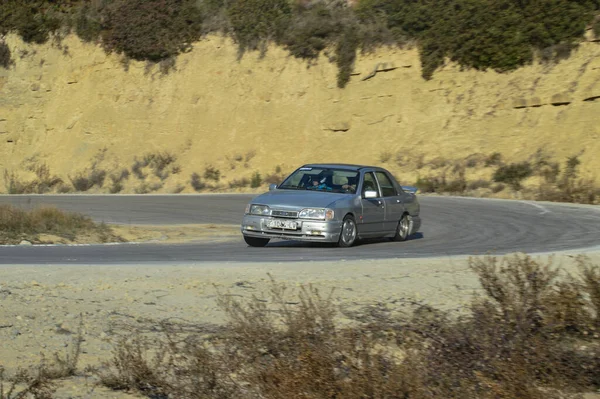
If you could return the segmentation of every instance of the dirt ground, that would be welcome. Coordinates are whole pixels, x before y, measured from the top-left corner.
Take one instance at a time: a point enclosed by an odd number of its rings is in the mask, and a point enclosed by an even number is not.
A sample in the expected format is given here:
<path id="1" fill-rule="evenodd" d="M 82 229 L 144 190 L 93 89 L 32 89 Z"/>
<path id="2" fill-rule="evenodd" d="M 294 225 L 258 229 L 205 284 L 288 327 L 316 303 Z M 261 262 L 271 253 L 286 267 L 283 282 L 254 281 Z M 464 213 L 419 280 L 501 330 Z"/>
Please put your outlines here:
<path id="1" fill-rule="evenodd" d="M 0 270 L 0 363 L 11 374 L 16 368 L 39 364 L 42 354 L 50 360 L 55 352 L 64 357 L 71 349 L 79 328 L 84 339 L 78 368 L 80 372 L 88 365 L 97 366 L 112 356 L 112 344 L 117 337 L 135 330 L 155 326 L 161 321 L 167 321 L 209 326 L 222 324 L 226 318 L 215 302 L 217 291 L 241 298 L 266 295 L 270 284 L 270 274 L 276 281 L 285 283 L 294 295 L 300 285 L 312 284 L 325 294 L 334 288 L 333 297 L 340 310 L 360 311 L 371 305 L 392 312 L 405 312 L 413 301 L 456 312 L 480 290 L 476 276 L 468 269 L 468 257 L 450 258 L 280 263 L 201 263 L 189 265 L 156 265 L 66 266 L 62 265 L 2 266 Z M 95 385 L 96 379 L 80 376 L 61 381 L 55 398 L 134 398 L 133 394 L 112 391 Z M 552 255 L 553 264 L 569 273 L 578 273 L 574 257 L 581 252 L 539 255 L 533 257 L 546 262 Z M 594 264 L 600 264 L 600 251 L 589 251 L 585 253 Z M 340 323 L 345 320 L 340 311 Z"/>

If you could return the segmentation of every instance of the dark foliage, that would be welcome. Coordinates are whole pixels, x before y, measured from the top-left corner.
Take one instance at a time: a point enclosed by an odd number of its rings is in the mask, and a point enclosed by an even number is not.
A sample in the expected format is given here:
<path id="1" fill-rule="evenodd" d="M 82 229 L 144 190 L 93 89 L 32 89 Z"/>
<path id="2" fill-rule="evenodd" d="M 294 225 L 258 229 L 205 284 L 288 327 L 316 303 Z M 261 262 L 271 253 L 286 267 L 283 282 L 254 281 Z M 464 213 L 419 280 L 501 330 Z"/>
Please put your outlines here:
<path id="1" fill-rule="evenodd" d="M 343 3 L 321 1 L 292 3 L 282 0 L 109 0 L 95 2 L 80 0 L 28 1 L 6 0 L 0 4 L 0 35 L 12 31 L 19 33 L 27 42 L 42 43 L 61 27 L 73 28 L 84 41 L 100 40 L 108 51 L 116 51 L 134 59 L 156 62 L 172 58 L 185 51 L 205 33 L 220 32 L 232 35 L 239 45 L 240 55 L 249 50 L 265 51 L 270 41 L 285 46 L 294 57 L 313 60 L 328 47 L 335 51 L 335 61 L 339 68 L 338 86 L 343 87 L 348 81 L 358 49 L 370 49 L 379 45 L 416 43 L 420 51 L 423 77 L 427 79 L 448 59 L 465 67 L 483 70 L 509 71 L 532 62 L 538 52 L 540 60 L 547 62 L 567 57 L 583 36 L 586 26 L 591 26 L 596 37 L 600 37 L 600 21 L 593 22 L 600 9 L 599 0 L 550 0 L 528 1 L 498 0 L 362 0 L 353 8 Z"/>

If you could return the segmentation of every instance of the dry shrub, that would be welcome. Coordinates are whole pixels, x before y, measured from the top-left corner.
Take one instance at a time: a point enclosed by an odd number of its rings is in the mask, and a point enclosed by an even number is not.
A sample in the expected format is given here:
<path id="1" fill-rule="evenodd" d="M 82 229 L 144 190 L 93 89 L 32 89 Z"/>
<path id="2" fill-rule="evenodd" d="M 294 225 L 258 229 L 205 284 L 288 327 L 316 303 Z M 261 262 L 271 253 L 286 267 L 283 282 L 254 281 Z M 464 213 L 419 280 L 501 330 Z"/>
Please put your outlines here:
<path id="1" fill-rule="evenodd" d="M 476 179 L 478 180 L 471 181 L 467 184 L 467 188 L 470 190 L 476 190 L 480 188 L 489 188 L 491 184 L 488 180 L 480 179 Z"/>
<path id="2" fill-rule="evenodd" d="M 203 179 L 212 180 L 216 182 L 219 182 L 221 175 L 221 174 L 220 170 L 211 165 L 206 166 L 203 176 L 205 178 Z"/>
<path id="3" fill-rule="evenodd" d="M 149 168 L 152 173 L 161 180 L 165 180 L 171 173 L 179 173 L 180 167 L 175 164 L 177 157 L 169 152 L 165 151 L 163 152 L 149 153 L 144 155 L 141 160 L 135 157 L 131 168 L 132 172 L 137 178 L 141 180 L 145 179 L 147 175 L 144 171 L 145 168 Z M 171 170 L 167 170 L 169 166 L 171 166 Z"/>
<path id="4" fill-rule="evenodd" d="M 309 398 L 333 397 L 346 398 L 381 397 L 401 397 L 408 393 L 409 382 L 404 369 L 387 350 L 377 348 L 378 340 L 369 330 L 338 328 L 334 322 L 336 311 L 330 296 L 322 296 L 315 287 L 301 287 L 296 298 L 291 299 L 287 292 L 287 287 L 272 280 L 271 290 L 268 299 L 253 298 L 243 302 L 234 299 L 230 296 L 219 295 L 219 305 L 226 311 L 230 321 L 227 340 L 228 352 L 235 354 L 236 363 L 241 365 L 236 372 L 238 376 L 256 390 L 260 398 L 282 398 L 297 397 L 300 393 Z"/>
<path id="5" fill-rule="evenodd" d="M 104 170 L 97 169 L 95 165 L 88 170 L 83 171 L 78 173 L 73 177 L 68 176 L 70 180 L 73 187 L 76 191 L 84 192 L 89 190 L 95 186 L 99 187 L 103 186 L 106 175 L 106 171 Z"/>
<path id="6" fill-rule="evenodd" d="M 467 183 L 465 177 L 464 169 L 459 169 L 453 178 L 447 178 L 446 172 L 443 172 L 441 176 L 427 177 L 423 178 L 419 177 L 415 183 L 415 186 L 418 187 L 421 192 L 426 193 L 442 193 L 446 192 L 453 193 L 463 193 L 467 188 Z"/>
<path id="7" fill-rule="evenodd" d="M 427 397 L 530 398 L 560 397 L 548 389 L 558 389 L 564 394 L 570 391 L 590 388 L 599 382 L 592 377 L 599 372 L 597 350 L 583 351 L 570 343 L 575 339 L 583 339 L 584 335 L 574 333 L 585 331 L 595 316 L 590 314 L 576 283 L 556 282 L 558 270 L 551 267 L 551 263 L 542 264 L 527 256 L 516 256 L 500 262 L 492 257 L 470 261 L 470 267 L 478 275 L 485 295 L 475 299 L 470 307 L 470 314 L 452 323 L 427 324 L 417 329 L 427 341 L 427 346 L 420 351 L 417 359 L 425 373 Z M 584 263 L 582 267 L 589 272 L 598 269 Z"/>
<path id="8" fill-rule="evenodd" d="M 596 187 L 594 183 L 591 179 L 587 179 L 579 178 L 579 173 L 578 168 L 581 163 L 577 155 L 567 158 L 562 174 L 558 164 L 552 163 L 545 165 L 540 169 L 539 174 L 544 177 L 545 182 L 540 185 L 536 198 L 538 200 L 595 204 L 600 197 L 600 188 Z"/>
<path id="9" fill-rule="evenodd" d="M 10 48 L 5 42 L 3 39 L 0 39 L 0 67 L 7 69 L 13 65 L 14 65 L 14 61 L 12 58 L 12 54 Z"/>
<path id="10" fill-rule="evenodd" d="M 496 182 L 505 183 L 509 185 L 516 191 L 521 190 L 521 182 L 525 179 L 533 174 L 533 170 L 529 162 L 525 161 L 520 163 L 512 163 L 508 165 L 503 165 L 497 168 L 493 175 L 493 180 Z"/>
<path id="11" fill-rule="evenodd" d="M 494 152 L 484 159 L 484 166 L 487 167 L 500 165 L 502 162 L 502 155 L 498 152 Z"/>
<path id="12" fill-rule="evenodd" d="M 441 157 L 436 157 L 431 160 L 427 163 L 431 168 L 432 169 L 437 169 L 445 167 L 449 164 L 450 161 L 445 158 Z"/>
<path id="13" fill-rule="evenodd" d="M 4 374 L 5 372 L 4 368 L 0 365 L 0 399 L 22 399 L 32 397 L 36 399 L 52 399 L 56 388 L 54 384 L 44 373 L 43 367 L 36 370 L 27 370 L 20 367 L 12 378 L 8 379 L 10 382 L 6 388 L 5 383 L 7 380 Z"/>
<path id="14" fill-rule="evenodd" d="M 47 164 L 40 164 L 34 163 L 26 168 L 28 170 L 34 172 L 36 174 L 36 178 L 28 182 L 21 181 L 14 172 L 10 173 L 5 169 L 4 175 L 5 187 L 8 194 L 43 194 L 51 191 L 56 188 L 60 189 L 63 184 L 63 180 L 56 175 L 52 175 Z"/>
<path id="15" fill-rule="evenodd" d="M 160 323 L 165 337 L 153 339 L 137 334 L 122 338 L 116 343 L 112 360 L 103 364 L 103 370 L 97 371 L 101 384 L 115 390 L 137 391 L 149 397 L 158 398 L 174 397 L 184 399 L 190 398 L 207 399 L 211 398 L 220 399 L 236 397 L 243 397 L 237 383 L 232 381 L 225 357 L 214 354 L 205 346 L 209 339 L 199 340 L 186 334 L 171 325 Z"/>
<path id="16" fill-rule="evenodd" d="M 42 399 L 51 399 L 56 389 L 53 380 L 69 377 L 76 375 L 78 362 L 81 350 L 83 320 L 80 314 L 80 321 L 78 330 L 76 335 L 73 339 L 69 351 L 62 355 L 57 352 L 54 353 L 54 362 L 47 362 L 43 354 L 40 364 L 30 369 L 19 368 L 14 376 L 8 379 L 11 383 L 6 389 L 4 385 L 5 379 L 3 367 L 0 364 L 0 399 L 23 399 L 27 398 Z"/>
<path id="17" fill-rule="evenodd" d="M 76 213 L 68 213 L 53 207 L 43 207 L 25 211 L 8 205 L 4 205 L 0 207 L 0 243 L 9 244 L 18 243 L 24 239 L 31 241 L 37 241 L 37 234 L 50 234 L 72 240 L 81 234 L 87 234 L 94 233 L 99 235 L 100 239 L 104 242 L 122 239 L 113 234 L 111 229 L 104 224 L 97 224 L 90 218 L 84 215 Z"/>
<path id="18" fill-rule="evenodd" d="M 246 178 L 243 178 L 239 179 L 235 179 L 229 183 L 229 187 L 232 188 L 241 188 L 246 187 L 250 185 L 250 179 Z"/>
<path id="19" fill-rule="evenodd" d="M 303 286 L 295 293 L 272 278 L 268 295 L 239 299 L 237 295 L 218 292 L 217 301 L 229 320 L 223 330 L 203 334 L 161 327 L 165 337 L 155 342 L 137 335 L 118 341 L 112 362 L 106 364 L 101 376 L 102 383 L 115 389 L 137 390 L 150 397 L 205 398 L 227 398 L 236 397 L 269 399 L 300 398 L 401 398 L 424 399 L 453 398 L 514 398 L 525 399 L 574 397 L 577 392 L 591 391 L 600 387 L 600 354 L 597 331 L 600 306 L 600 269 L 584 258 L 578 258 L 581 276 L 558 280 L 559 270 L 551 262 L 541 263 L 525 255 L 505 258 L 501 261 L 494 257 L 470 259 L 469 265 L 479 278 L 483 290 L 459 317 L 427 306 L 419 306 L 411 316 L 395 316 L 382 312 L 353 320 L 344 327 L 336 323 L 337 310 L 332 301 L 332 292 L 325 296 L 312 286 Z"/>
<path id="20" fill-rule="evenodd" d="M 71 341 L 70 349 L 63 356 L 56 351 L 53 355 L 53 362 L 46 364 L 44 360 L 42 364 L 44 364 L 43 375 L 50 379 L 59 379 L 74 376 L 76 373 L 79 359 L 81 352 L 81 343 L 84 341 L 83 336 L 83 318 L 80 313 L 80 320 L 77 332 Z"/>
<path id="21" fill-rule="evenodd" d="M 111 184 L 109 188 L 109 193 L 114 194 L 123 191 L 123 186 L 122 181 L 128 178 L 130 174 L 129 169 L 123 168 L 118 172 L 112 173 L 109 177 L 111 181 Z"/>
<path id="22" fill-rule="evenodd" d="M 191 174 L 190 179 L 190 183 L 192 187 L 197 192 L 207 188 L 207 184 L 201 179 L 199 174 L 195 172 Z"/>

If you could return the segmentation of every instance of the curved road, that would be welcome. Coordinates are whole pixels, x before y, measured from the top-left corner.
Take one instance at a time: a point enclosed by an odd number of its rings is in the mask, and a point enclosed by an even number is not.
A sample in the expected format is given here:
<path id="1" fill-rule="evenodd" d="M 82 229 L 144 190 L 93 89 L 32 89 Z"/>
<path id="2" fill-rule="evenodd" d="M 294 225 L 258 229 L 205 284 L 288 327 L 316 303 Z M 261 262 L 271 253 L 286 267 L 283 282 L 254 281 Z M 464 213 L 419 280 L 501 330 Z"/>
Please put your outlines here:
<path id="1" fill-rule="evenodd" d="M 274 240 L 266 248 L 248 248 L 242 239 L 226 242 L 187 244 L 123 244 L 115 245 L 0 247 L 0 264 L 117 264 L 182 263 L 214 261 L 225 262 L 251 261 L 260 262 L 285 262 L 289 261 L 431 257 L 461 255 L 503 254 L 518 251 L 534 253 L 586 248 L 600 246 L 600 207 L 498 200 L 491 200 L 451 197 L 426 197 L 420 196 L 423 225 L 413 239 L 400 243 L 383 240 L 373 240 L 348 249 L 337 248 L 327 245 Z M 26 209 L 45 204 L 90 215 L 94 220 L 111 223 L 136 224 L 191 224 L 210 223 L 239 225 L 245 205 L 254 195 L 244 194 L 180 195 L 86 195 L 0 196 L 0 204 L 10 204 Z"/>

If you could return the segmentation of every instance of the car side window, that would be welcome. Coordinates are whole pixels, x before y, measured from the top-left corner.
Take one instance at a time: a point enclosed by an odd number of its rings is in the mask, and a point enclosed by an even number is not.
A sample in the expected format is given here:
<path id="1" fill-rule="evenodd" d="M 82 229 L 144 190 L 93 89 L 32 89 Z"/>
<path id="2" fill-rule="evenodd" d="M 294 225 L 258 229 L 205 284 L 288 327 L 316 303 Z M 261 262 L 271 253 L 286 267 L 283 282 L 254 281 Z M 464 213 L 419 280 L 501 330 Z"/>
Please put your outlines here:
<path id="1" fill-rule="evenodd" d="M 372 172 L 369 172 L 365 174 L 364 179 L 362 191 L 363 195 L 368 190 L 375 191 L 379 194 L 376 196 L 380 197 L 381 195 L 379 192 L 376 180 Z"/>
<path id="2" fill-rule="evenodd" d="M 378 180 L 381 188 L 383 198 L 384 197 L 396 196 L 398 194 L 393 184 L 389 178 L 384 172 L 378 171 L 376 174 Z"/>

